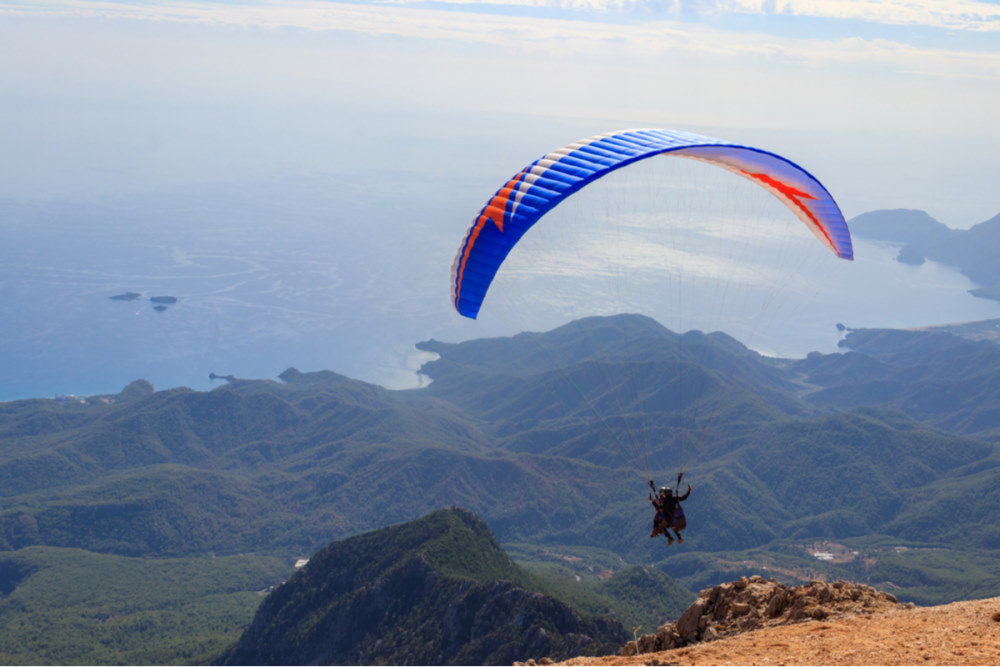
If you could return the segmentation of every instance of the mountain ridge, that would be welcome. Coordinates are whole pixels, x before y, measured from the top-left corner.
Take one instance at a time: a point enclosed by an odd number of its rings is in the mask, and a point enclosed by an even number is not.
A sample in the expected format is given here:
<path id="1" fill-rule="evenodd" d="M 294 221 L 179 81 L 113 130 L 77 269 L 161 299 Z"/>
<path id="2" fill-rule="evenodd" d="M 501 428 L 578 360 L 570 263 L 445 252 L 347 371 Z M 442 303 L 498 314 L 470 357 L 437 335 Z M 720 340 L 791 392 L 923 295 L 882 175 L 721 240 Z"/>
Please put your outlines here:
<path id="1" fill-rule="evenodd" d="M 531 650 L 564 657 L 582 652 L 607 650 L 628 637 L 620 623 L 598 619 L 587 620 L 559 601 L 524 587 L 529 577 L 504 554 L 486 524 L 472 514 L 457 508 L 441 510 L 407 524 L 388 527 L 328 545 L 263 602 L 252 624 L 222 662 L 228 664 L 507 664 Z"/>
<path id="2" fill-rule="evenodd" d="M 560 328 L 556 341 L 578 351 L 550 370 L 507 372 L 510 339 L 493 349 L 484 341 L 459 370 L 451 357 L 473 347 L 437 343 L 439 359 L 428 366 L 434 381 L 425 389 L 394 392 L 331 373 L 286 372 L 287 382 L 238 381 L 205 393 L 172 389 L 120 404 L 88 406 L 23 402 L 0 405 L 0 475 L 7 506 L 0 514 L 0 546 L 11 549 L 34 544 L 112 549 L 111 528 L 173 555 L 223 549 L 312 550 L 331 539 L 410 519 L 438 507 L 459 503 L 487 519 L 505 542 L 531 542 L 542 538 L 582 545 L 593 539 L 641 560 L 657 554 L 653 546 L 637 540 L 649 518 L 635 513 L 643 472 L 661 476 L 696 461 L 704 513 L 716 532 L 708 550 L 755 547 L 782 534 L 807 535 L 829 530 L 839 538 L 866 526 L 879 533 L 893 527 L 917 525 L 917 480 L 940 490 L 993 474 L 1000 395 L 990 379 L 1000 367 L 1000 347 L 943 334 L 851 331 L 844 342 L 856 348 L 846 354 L 812 355 L 803 360 L 772 360 L 735 347 L 732 339 L 694 333 L 678 336 L 644 318 L 628 333 L 635 349 L 653 348 L 659 363 L 641 355 L 622 358 L 613 338 L 628 316 Z M 808 522 L 793 494 L 779 491 L 801 477 L 834 494 L 833 485 L 806 466 L 804 451 L 828 457 L 842 479 L 874 480 L 876 502 L 869 506 L 835 495 L 828 519 Z M 895 440 L 912 442 L 911 450 L 951 452 L 932 466 L 898 448 L 899 461 L 832 454 Z M 93 522 L 120 497 L 141 491 L 131 518 Z M 928 394 L 952 397 L 950 412 L 928 411 L 920 398 Z M 38 432 L 36 415 L 71 421 L 63 432 Z M 732 512 L 747 495 L 758 499 L 759 511 L 748 518 Z M 958 367 L 974 381 L 965 386 L 948 377 Z M 479 369 L 472 384 L 462 377 L 471 366 Z M 592 324 L 600 346 L 585 338 Z M 400 492 L 415 504 L 391 502 Z M 152 519 L 166 507 L 170 522 Z M 915 473 L 897 474 L 903 460 Z M 942 540 L 948 533 L 938 526 L 930 530 Z"/>
<path id="3" fill-rule="evenodd" d="M 904 263 L 918 265 L 930 259 L 954 267 L 981 287 L 969 291 L 976 296 L 1000 301 L 1000 267 L 995 260 L 995 249 L 1000 243 L 1000 214 L 966 229 L 951 229 L 922 211 L 909 209 L 871 211 L 855 217 L 848 224 L 857 237 L 885 241 L 901 245 L 897 260 Z"/>

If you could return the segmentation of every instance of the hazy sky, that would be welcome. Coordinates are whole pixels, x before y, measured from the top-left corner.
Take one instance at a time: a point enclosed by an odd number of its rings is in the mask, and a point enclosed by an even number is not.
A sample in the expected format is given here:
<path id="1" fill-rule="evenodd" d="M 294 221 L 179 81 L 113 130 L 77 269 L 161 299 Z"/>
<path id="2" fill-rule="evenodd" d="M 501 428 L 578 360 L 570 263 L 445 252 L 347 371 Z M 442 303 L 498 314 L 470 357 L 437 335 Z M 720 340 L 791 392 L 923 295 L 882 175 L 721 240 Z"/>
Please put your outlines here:
<path id="1" fill-rule="evenodd" d="M 362 378 L 413 377 L 412 343 L 435 336 L 447 340 L 493 335 L 485 324 L 460 318 L 448 307 L 448 268 L 466 228 L 491 193 L 525 164 L 558 146 L 601 132 L 642 126 L 687 130 L 772 150 L 803 165 L 829 188 L 848 218 L 879 208 L 921 208 L 951 227 L 968 227 L 999 214 L 1000 1 L 726 0 L 565 0 L 393 2 L 147 0 L 0 0 L 0 267 L 0 360 L 8 396 L 111 391 L 140 376 L 161 387 L 205 383 L 208 371 L 267 378 L 294 364 L 305 370 L 329 368 Z M 865 266 L 891 255 L 875 252 L 832 270 L 830 285 L 875 275 L 856 290 L 840 289 L 851 308 L 793 318 L 815 320 L 822 344 L 835 345 L 833 321 L 859 326 L 907 326 L 995 316 L 995 309 L 962 293 L 969 286 L 927 268 L 920 276 L 949 286 L 938 302 L 962 305 L 961 313 L 928 312 L 927 289 L 915 290 L 906 271 Z M 162 317 L 148 308 L 126 308 L 106 297 L 124 290 L 179 294 L 183 300 Z"/>
<path id="2" fill-rule="evenodd" d="M 0 196 L 61 197 L 268 177 L 284 171 L 324 176 L 360 169 L 423 170 L 422 161 L 469 159 L 498 165 L 483 175 L 484 193 L 468 199 L 477 202 L 501 179 L 550 148 L 599 131 L 637 126 L 688 129 L 774 149 L 809 167 L 837 197 L 849 217 L 874 208 L 921 207 L 951 226 L 966 227 L 1000 212 L 1000 171 L 994 150 L 1000 142 L 1000 3 L 993 1 L 728 0 L 680 1 L 525 0 L 512 2 L 440 1 L 355 2 L 0 0 Z"/>

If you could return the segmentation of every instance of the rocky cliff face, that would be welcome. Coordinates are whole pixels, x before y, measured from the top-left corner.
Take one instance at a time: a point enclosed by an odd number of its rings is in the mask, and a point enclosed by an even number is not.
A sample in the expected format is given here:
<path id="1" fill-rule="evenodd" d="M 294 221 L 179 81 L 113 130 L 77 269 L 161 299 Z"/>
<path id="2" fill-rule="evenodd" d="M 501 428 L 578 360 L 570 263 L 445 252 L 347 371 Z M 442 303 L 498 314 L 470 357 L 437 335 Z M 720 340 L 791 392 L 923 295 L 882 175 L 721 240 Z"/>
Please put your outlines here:
<path id="1" fill-rule="evenodd" d="M 703 590 L 695 602 L 674 622 L 661 626 L 655 634 L 643 636 L 625 645 L 621 652 L 623 656 L 662 651 L 734 635 L 764 627 L 810 620 L 826 620 L 852 615 L 880 612 L 900 606 L 897 599 L 889 593 L 881 592 L 869 586 L 842 581 L 828 582 L 814 581 L 807 585 L 791 587 L 759 576 L 751 576 Z"/>
<path id="2" fill-rule="evenodd" d="M 616 651 L 628 637 L 619 622 L 585 618 L 563 603 L 518 584 L 516 567 L 504 568 L 500 578 L 476 570 L 476 563 L 508 561 L 483 523 L 465 511 L 447 510 L 408 524 L 335 543 L 315 556 L 304 569 L 266 598 L 249 629 L 224 659 L 225 664 L 430 664 L 434 665 L 509 664 L 530 655 L 549 655 L 561 659 L 583 654 L 596 655 Z M 475 552 L 474 562 L 456 575 L 455 561 Z M 442 558 L 443 545 L 463 544 L 447 552 L 451 562 Z"/>

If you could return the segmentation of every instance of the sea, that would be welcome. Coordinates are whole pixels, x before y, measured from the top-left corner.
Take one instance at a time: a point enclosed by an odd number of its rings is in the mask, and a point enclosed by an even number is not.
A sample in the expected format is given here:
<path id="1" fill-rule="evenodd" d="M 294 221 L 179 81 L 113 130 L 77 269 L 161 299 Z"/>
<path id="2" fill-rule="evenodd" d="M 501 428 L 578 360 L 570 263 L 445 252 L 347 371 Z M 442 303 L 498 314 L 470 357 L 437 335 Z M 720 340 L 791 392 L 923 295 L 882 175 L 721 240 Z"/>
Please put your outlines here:
<path id="1" fill-rule="evenodd" d="M 608 206 L 582 199 L 553 220 L 550 233 L 527 238 L 500 272 L 477 321 L 459 317 L 450 304 L 450 271 L 453 257 L 484 195 L 481 187 L 456 194 L 407 177 L 332 184 L 305 176 L 270 183 L 221 183 L 168 191 L 60 199 L 5 199 L 0 207 L 0 401 L 118 393 L 133 380 L 146 379 L 158 390 L 183 387 L 206 392 L 226 382 L 221 377 L 276 380 L 289 367 L 303 372 L 328 370 L 393 389 L 415 388 L 428 382 L 418 369 L 433 356 L 416 349 L 417 342 L 433 339 L 449 342 L 551 329 L 579 317 L 622 312 L 645 313 L 674 331 L 720 330 L 767 355 L 798 358 L 813 352 L 838 353 L 846 329 L 877 327 L 903 328 L 1000 318 L 1000 303 L 970 296 L 973 284 L 956 269 L 931 262 L 916 267 L 896 262 L 897 247 L 855 238 L 855 261 L 838 260 L 785 211 L 688 210 L 680 224 L 669 215 L 649 216 L 647 203 Z M 736 227 L 727 220 L 736 214 L 751 221 Z M 673 230 L 669 238 L 650 236 L 663 227 Z"/>

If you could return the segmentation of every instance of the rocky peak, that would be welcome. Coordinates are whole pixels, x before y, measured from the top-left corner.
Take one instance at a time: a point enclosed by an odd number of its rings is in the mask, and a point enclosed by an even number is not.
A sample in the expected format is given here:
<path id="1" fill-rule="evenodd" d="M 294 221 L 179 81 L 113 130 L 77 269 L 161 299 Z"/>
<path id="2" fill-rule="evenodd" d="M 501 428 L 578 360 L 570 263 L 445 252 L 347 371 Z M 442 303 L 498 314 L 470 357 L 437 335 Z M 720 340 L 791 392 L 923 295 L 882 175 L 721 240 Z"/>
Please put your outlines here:
<path id="1" fill-rule="evenodd" d="M 806 585 L 790 587 L 774 580 L 755 575 L 702 590 L 696 600 L 676 621 L 661 626 L 655 634 L 642 636 L 626 645 L 620 653 L 625 656 L 671 649 L 734 635 L 765 627 L 814 620 L 831 619 L 886 610 L 900 604 L 892 594 L 878 591 L 870 586 L 842 581 L 829 582 L 813 581 Z"/>

